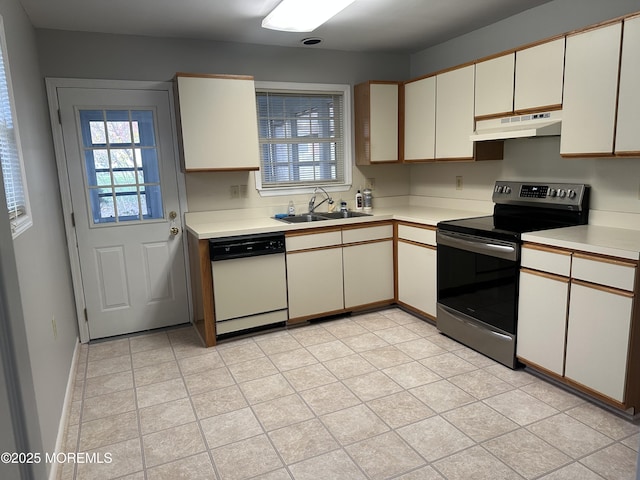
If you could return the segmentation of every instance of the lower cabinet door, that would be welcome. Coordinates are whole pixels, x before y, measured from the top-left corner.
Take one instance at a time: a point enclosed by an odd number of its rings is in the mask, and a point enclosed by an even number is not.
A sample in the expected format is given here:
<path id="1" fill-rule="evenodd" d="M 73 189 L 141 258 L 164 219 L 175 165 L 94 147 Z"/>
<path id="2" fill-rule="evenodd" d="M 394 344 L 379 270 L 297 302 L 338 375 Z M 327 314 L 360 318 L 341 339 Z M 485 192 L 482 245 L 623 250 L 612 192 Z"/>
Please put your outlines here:
<path id="1" fill-rule="evenodd" d="M 572 283 L 567 338 L 565 377 L 620 402 L 624 402 L 625 387 L 633 297 L 622 292 L 617 293 Z"/>
<path id="2" fill-rule="evenodd" d="M 384 301 L 392 300 L 394 296 L 393 247 L 392 240 L 343 247 L 344 291 L 345 308 L 349 308 Z"/>
<path id="3" fill-rule="evenodd" d="M 398 299 L 405 304 L 431 316 L 435 318 L 436 314 L 437 290 L 437 272 L 436 268 L 437 256 L 437 249 L 398 241 Z"/>
<path id="4" fill-rule="evenodd" d="M 524 363 L 528 361 L 560 376 L 564 374 L 564 363 L 565 341 L 569 287 L 569 279 L 561 277 L 542 276 L 538 274 L 521 271 L 518 311 L 517 355 Z"/>
<path id="5" fill-rule="evenodd" d="M 299 252 L 287 253 L 287 266 L 289 313 L 289 318 L 292 319 L 340 310 L 344 308 L 343 294 L 342 247 L 328 249 Z"/>

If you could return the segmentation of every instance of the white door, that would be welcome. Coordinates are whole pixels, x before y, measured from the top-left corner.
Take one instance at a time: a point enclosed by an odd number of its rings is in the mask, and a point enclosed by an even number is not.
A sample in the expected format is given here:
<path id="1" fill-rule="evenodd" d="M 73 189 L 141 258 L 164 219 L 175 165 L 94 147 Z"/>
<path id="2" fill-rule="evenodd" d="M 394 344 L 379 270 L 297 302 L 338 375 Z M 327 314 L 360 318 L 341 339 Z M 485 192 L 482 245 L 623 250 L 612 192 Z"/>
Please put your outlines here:
<path id="1" fill-rule="evenodd" d="M 77 245 L 89 338 L 94 339 L 189 322 L 185 266 L 169 91 L 57 87 L 57 94 Z"/>

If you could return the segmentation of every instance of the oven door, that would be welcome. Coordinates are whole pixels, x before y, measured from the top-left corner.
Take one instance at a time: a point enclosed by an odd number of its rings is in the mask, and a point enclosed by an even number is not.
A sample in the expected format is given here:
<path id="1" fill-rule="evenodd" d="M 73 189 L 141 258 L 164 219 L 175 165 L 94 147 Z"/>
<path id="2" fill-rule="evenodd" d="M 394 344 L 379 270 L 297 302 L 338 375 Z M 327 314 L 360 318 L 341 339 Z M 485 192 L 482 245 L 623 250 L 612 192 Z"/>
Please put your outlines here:
<path id="1" fill-rule="evenodd" d="M 459 312 L 465 317 L 469 317 L 503 332 L 515 335 L 517 319 L 517 301 L 519 262 L 519 247 L 518 243 L 447 231 L 437 230 L 437 277 L 438 303 L 448 312 Z"/>

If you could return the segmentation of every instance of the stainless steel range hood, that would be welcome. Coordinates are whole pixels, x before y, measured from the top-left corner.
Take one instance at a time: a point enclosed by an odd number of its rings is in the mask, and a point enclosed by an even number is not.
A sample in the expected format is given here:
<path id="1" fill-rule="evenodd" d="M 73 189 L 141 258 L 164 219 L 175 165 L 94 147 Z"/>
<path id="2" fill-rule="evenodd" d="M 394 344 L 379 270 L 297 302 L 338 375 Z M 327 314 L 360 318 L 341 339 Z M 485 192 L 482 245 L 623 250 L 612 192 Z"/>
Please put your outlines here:
<path id="1" fill-rule="evenodd" d="M 553 111 L 538 113 L 476 121 L 476 132 L 470 136 L 470 140 L 475 141 L 501 140 L 505 139 L 560 135 L 562 111 Z"/>

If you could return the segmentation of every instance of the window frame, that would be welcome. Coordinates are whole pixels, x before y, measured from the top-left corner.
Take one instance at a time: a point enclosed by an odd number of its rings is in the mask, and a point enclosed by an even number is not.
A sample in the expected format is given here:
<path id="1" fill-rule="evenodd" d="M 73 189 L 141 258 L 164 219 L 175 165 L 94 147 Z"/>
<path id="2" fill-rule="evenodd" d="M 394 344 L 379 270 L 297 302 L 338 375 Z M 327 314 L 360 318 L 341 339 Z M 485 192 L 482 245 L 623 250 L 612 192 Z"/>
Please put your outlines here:
<path id="1" fill-rule="evenodd" d="M 21 234 L 33 225 L 33 221 L 31 211 L 27 186 L 23 154 L 21 144 L 15 104 L 15 98 L 12 84 L 5 33 L 4 20 L 0 14 L 0 46 L 2 57 L 2 61 L 0 65 L 0 75 L 4 73 L 7 89 L 7 93 L 9 106 L 9 110 L 13 127 L 13 140 L 15 143 L 15 152 L 19 166 L 20 174 L 21 187 L 24 199 L 24 208 L 25 212 L 15 218 L 11 218 L 9 211 L 8 213 L 13 239 L 17 238 Z M 17 170 L 18 165 L 13 165 L 14 169 Z"/>
<path id="2" fill-rule="evenodd" d="M 287 82 L 255 81 L 256 98 L 258 92 L 265 91 L 276 93 L 290 93 L 294 94 L 340 92 L 343 97 L 342 135 L 344 150 L 343 166 L 344 170 L 344 179 L 342 183 L 315 184 L 291 186 L 293 185 L 262 187 L 262 174 L 259 170 L 254 174 L 256 187 L 260 196 L 267 197 L 312 193 L 316 187 L 321 186 L 329 192 L 349 191 L 352 186 L 353 157 L 352 144 L 352 113 L 351 86 L 347 84 L 330 84 Z M 262 158 L 259 163 L 262 164 Z"/>

